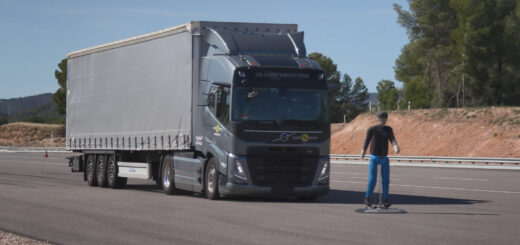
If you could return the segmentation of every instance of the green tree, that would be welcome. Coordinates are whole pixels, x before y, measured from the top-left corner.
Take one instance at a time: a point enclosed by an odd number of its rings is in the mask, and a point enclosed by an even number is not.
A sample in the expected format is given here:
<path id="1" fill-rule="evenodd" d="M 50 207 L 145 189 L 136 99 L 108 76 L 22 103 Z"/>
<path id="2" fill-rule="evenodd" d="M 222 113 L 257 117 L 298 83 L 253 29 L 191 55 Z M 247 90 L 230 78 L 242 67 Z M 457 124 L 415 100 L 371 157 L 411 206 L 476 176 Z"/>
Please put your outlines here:
<path id="1" fill-rule="evenodd" d="M 520 1 L 516 0 L 409 0 L 409 11 L 404 10 L 401 6 L 394 4 L 394 8 L 398 15 L 398 21 L 407 31 L 410 42 L 404 46 L 394 68 L 397 79 L 403 83 L 403 90 L 405 101 L 412 100 L 412 107 L 431 107 L 478 105 L 520 105 L 520 45 Z"/>
<path id="2" fill-rule="evenodd" d="M 357 77 L 354 82 L 351 89 L 350 98 L 350 107 L 347 114 L 347 119 L 348 121 L 352 120 L 358 115 L 362 112 L 367 110 L 368 108 L 368 104 L 367 102 L 369 97 L 368 90 L 365 85 L 363 80 L 359 77 Z"/>
<path id="3" fill-rule="evenodd" d="M 337 70 L 337 66 L 332 59 L 320 53 L 310 53 L 309 57 L 317 61 L 320 65 L 327 75 L 327 80 L 329 85 L 332 85 L 329 91 L 331 113 L 330 114 L 330 121 L 333 123 L 339 123 L 344 121 L 344 117 L 348 121 L 352 120 L 361 112 L 367 109 L 367 103 L 365 102 L 368 98 L 368 91 L 362 79 L 358 77 L 353 84 L 351 77 L 345 73 L 340 81 L 341 73 Z"/>
<path id="4" fill-rule="evenodd" d="M 341 98 L 340 91 L 341 88 L 340 79 L 341 76 L 339 71 L 337 70 L 337 66 L 332 59 L 320 53 L 314 52 L 310 54 L 309 53 L 308 57 L 314 59 L 321 66 L 325 73 L 327 77 L 327 81 L 330 86 L 329 90 L 330 108 L 330 122 L 339 122 L 340 117 L 342 121 L 341 105 L 340 98 Z"/>
<path id="5" fill-rule="evenodd" d="M 378 83 L 377 88 L 377 99 L 380 106 L 380 109 L 385 110 L 392 110 L 397 109 L 397 101 L 399 97 L 399 94 L 397 89 L 395 86 L 394 82 L 390 80 L 382 80 Z"/>
<path id="6" fill-rule="evenodd" d="M 466 85 L 469 85 L 467 90 L 471 104 L 478 105 L 520 105 L 520 99 L 520 56 L 520 3 L 516 0 L 452 0 L 451 5 L 458 13 L 459 28 L 453 33 L 460 51 L 461 62 L 460 69 L 466 81 Z"/>
<path id="7" fill-rule="evenodd" d="M 55 103 L 59 113 L 63 115 L 66 113 L 66 103 L 67 83 L 66 85 L 67 79 L 67 59 L 63 59 L 58 65 L 59 70 L 55 70 L 55 78 L 56 78 L 59 85 L 60 86 L 56 92 L 54 93 L 53 98 L 54 103 Z"/>
<path id="8" fill-rule="evenodd" d="M 0 125 L 7 124 L 8 122 L 7 118 L 3 117 L 0 117 Z"/>
<path id="9" fill-rule="evenodd" d="M 424 92 L 429 94 L 430 105 L 438 107 L 447 105 L 454 103 L 457 87 L 454 78 L 453 71 L 457 64 L 453 59 L 456 55 L 454 41 L 451 37 L 452 30 L 457 28 L 456 12 L 449 5 L 450 0 L 409 0 L 409 5 L 410 11 L 403 10 L 401 6 L 394 4 L 394 8 L 398 15 L 398 21 L 402 26 L 406 28 L 410 41 L 403 49 L 402 53 L 396 62 L 395 70 L 397 78 L 404 83 L 404 90 L 407 91 L 407 87 L 411 86 Z M 404 98 L 411 100 L 414 98 Z"/>
<path id="10" fill-rule="evenodd" d="M 422 54 L 421 50 L 416 46 L 418 46 L 417 42 L 411 42 L 402 48 L 402 53 L 396 61 L 396 65 L 394 66 L 396 78 L 404 83 L 403 90 L 404 100 L 407 106 L 408 101 L 411 101 L 411 108 L 430 108 L 432 105 L 432 98 L 434 95 L 434 82 L 430 76 L 426 76 L 425 73 L 426 65 L 425 58 Z"/>

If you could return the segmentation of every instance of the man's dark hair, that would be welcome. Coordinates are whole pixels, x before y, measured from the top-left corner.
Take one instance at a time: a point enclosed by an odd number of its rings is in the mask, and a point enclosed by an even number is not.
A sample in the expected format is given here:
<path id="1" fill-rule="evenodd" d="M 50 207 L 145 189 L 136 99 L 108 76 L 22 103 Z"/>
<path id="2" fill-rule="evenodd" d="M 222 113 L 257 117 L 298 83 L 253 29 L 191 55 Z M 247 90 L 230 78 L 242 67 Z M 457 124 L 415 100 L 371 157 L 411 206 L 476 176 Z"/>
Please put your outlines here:
<path id="1" fill-rule="evenodd" d="M 377 117 L 378 119 L 380 118 L 384 118 L 384 119 L 388 118 L 388 116 L 387 112 L 383 111 L 377 113 Z"/>

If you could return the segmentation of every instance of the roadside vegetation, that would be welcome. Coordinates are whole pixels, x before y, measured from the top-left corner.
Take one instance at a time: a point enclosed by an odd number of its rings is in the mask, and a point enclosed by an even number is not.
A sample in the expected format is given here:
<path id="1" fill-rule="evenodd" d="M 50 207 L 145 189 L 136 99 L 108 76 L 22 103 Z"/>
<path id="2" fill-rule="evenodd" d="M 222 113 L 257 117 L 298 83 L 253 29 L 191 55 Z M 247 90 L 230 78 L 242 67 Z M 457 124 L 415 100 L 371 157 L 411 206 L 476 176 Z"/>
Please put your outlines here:
<path id="1" fill-rule="evenodd" d="M 64 125 L 56 124 L 45 124 L 20 122 L 19 122 L 5 124 L 0 126 L 0 146 L 45 146 L 49 147 L 64 146 L 65 129 Z"/>

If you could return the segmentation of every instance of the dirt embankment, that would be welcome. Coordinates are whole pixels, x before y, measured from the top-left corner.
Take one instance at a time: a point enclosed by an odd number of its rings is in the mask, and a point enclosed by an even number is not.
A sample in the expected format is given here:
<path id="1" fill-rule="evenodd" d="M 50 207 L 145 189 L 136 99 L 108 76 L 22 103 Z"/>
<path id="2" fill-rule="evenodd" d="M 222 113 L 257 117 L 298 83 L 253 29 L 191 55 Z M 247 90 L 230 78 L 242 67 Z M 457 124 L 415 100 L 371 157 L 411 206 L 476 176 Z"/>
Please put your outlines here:
<path id="1" fill-rule="evenodd" d="M 400 155 L 419 156 L 450 156 L 473 157 L 497 157 L 520 158 L 520 107 L 492 107 L 490 108 L 442 109 L 424 110 L 390 112 L 387 125 L 392 127 L 401 150 Z M 377 124 L 376 115 L 367 113 L 359 116 L 351 122 L 346 124 L 332 124 L 331 152 L 337 154 L 360 154 L 361 149 L 368 127 Z"/>
<path id="2" fill-rule="evenodd" d="M 52 147 L 61 147 L 65 146 L 65 129 L 64 125 L 45 124 L 31 123 L 18 122 L 14 123 L 11 123 L 0 126 L 0 146 L 29 146 Z M 52 139 L 50 138 L 52 133 Z"/>

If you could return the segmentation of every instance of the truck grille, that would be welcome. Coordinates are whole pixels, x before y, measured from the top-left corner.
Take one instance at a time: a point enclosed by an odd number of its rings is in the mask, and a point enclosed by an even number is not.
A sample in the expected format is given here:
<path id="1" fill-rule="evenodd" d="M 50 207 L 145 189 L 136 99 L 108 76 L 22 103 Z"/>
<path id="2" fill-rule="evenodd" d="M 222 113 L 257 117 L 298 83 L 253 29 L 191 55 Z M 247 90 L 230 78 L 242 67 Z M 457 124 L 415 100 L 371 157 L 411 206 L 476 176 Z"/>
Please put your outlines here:
<path id="1" fill-rule="evenodd" d="M 250 172 L 252 178 L 253 184 L 261 186 L 293 186 L 298 187 L 311 185 L 314 178 L 319 160 L 318 156 L 314 154 L 310 154 L 310 152 L 315 153 L 317 151 L 307 149 L 283 148 L 272 151 L 272 148 L 267 149 L 265 148 L 255 147 L 248 150 L 248 154 L 247 161 Z M 262 155 L 254 154 L 256 153 L 262 153 Z"/>

